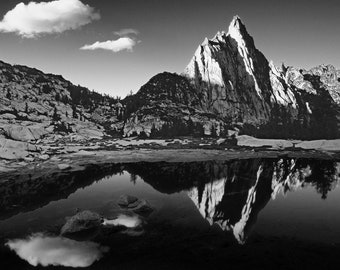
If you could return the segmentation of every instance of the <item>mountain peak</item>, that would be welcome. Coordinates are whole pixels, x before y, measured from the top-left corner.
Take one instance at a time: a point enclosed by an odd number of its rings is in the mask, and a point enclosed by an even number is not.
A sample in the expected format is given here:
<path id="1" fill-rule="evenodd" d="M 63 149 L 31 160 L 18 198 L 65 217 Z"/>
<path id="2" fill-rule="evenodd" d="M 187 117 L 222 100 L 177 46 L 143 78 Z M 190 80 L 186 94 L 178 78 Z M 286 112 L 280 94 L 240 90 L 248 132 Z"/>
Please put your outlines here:
<path id="1" fill-rule="evenodd" d="M 233 17 L 233 19 L 230 24 L 228 30 L 228 34 L 237 41 L 239 42 L 241 38 L 242 39 L 248 39 L 250 36 L 247 31 L 245 26 L 242 22 L 240 17 L 237 15 Z"/>
<path id="2" fill-rule="evenodd" d="M 229 89 L 233 91 L 235 85 L 240 85 L 236 79 L 228 80 L 224 78 L 236 78 L 235 74 L 241 78 L 244 84 L 241 88 L 245 88 L 249 87 L 255 90 L 260 99 L 263 98 L 261 88 L 257 78 L 253 63 L 256 62 L 266 63 L 263 55 L 257 52 L 253 39 L 248 33 L 239 16 L 235 15 L 229 26 L 228 33 L 223 32 L 219 32 L 210 40 L 206 39 L 197 49 L 194 56 L 185 69 L 183 74 L 192 81 L 197 88 L 202 88 L 206 89 L 215 87 L 215 86 Z M 244 71 L 250 75 L 244 79 Z M 232 71 L 232 76 L 225 71 Z M 237 52 L 238 58 L 235 58 L 234 53 Z M 230 59 L 236 59 L 236 61 L 230 61 Z"/>
<path id="3" fill-rule="evenodd" d="M 240 25 L 244 25 L 243 24 L 240 17 L 237 15 L 235 15 L 232 20 L 229 26 L 229 29 L 232 25 L 234 27 L 238 27 L 238 29 Z"/>

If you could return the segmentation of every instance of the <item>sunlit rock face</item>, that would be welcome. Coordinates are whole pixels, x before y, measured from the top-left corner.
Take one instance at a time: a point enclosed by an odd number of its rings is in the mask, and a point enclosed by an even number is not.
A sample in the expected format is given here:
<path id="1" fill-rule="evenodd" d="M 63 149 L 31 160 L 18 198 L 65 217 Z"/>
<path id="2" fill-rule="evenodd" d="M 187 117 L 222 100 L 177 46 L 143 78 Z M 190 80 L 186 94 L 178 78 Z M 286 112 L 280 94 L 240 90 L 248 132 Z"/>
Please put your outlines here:
<path id="1" fill-rule="evenodd" d="M 127 118 L 122 134 L 126 136 L 136 135 L 157 136 L 194 135 L 223 136 L 227 129 L 238 128 L 244 134 L 265 138 L 295 138 L 302 139 L 339 138 L 339 120 L 340 93 L 339 72 L 331 65 L 322 65 L 314 68 L 309 71 L 285 66 L 278 68 L 263 55 L 256 47 L 253 39 L 239 17 L 235 16 L 229 26 L 227 32 L 218 32 L 213 38 L 204 40 L 202 44 L 198 46 L 191 60 L 181 75 L 166 73 L 158 74 L 142 87 L 137 94 L 125 100 L 127 108 Z"/>
<path id="2" fill-rule="evenodd" d="M 235 16 L 229 27 L 228 32 L 218 32 L 214 38 L 205 40 L 197 49 L 192 59 L 183 73 L 204 97 L 206 108 L 228 118 L 232 124 L 240 123 L 244 126 L 244 133 L 263 137 L 300 138 L 335 137 L 339 136 L 337 119 L 339 106 L 340 85 L 338 79 L 338 74 L 333 66 L 320 66 L 307 71 L 284 66 L 280 69 L 266 59 L 264 55 L 256 48 L 253 39 L 249 34 L 238 16 Z M 322 130 L 320 122 L 328 122 L 329 130 Z"/>
<path id="3" fill-rule="evenodd" d="M 255 48 L 253 39 L 247 32 L 239 17 L 235 17 L 231 23 L 227 33 L 223 32 L 218 32 L 215 37 L 209 40 L 207 38 L 197 49 L 194 56 L 184 71 L 183 75 L 190 79 L 198 90 L 202 94 L 206 108 L 222 115 L 236 121 L 245 122 L 262 123 L 268 121 L 270 114 L 270 109 L 265 100 L 269 94 L 270 86 L 268 62 L 262 53 Z"/>

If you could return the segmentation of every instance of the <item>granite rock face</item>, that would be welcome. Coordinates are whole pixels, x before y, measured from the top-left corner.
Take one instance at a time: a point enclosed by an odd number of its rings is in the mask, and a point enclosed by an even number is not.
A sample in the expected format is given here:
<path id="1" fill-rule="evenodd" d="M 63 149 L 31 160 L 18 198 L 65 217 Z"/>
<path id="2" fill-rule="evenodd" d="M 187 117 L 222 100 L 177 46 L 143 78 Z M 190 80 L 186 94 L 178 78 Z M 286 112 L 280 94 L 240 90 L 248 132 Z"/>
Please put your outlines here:
<path id="1" fill-rule="evenodd" d="M 205 39 L 203 43 L 199 45 L 193 57 L 181 75 L 165 73 L 156 75 L 133 96 L 128 98 L 127 107 L 127 118 L 123 131 L 124 136 L 143 134 L 149 136 L 163 134 L 172 134 L 172 130 L 181 130 L 183 134 L 192 135 L 224 135 L 224 131 L 230 129 L 241 130 L 241 133 L 266 138 L 294 138 L 305 139 L 334 138 L 339 137 L 339 109 L 340 93 L 339 72 L 331 65 L 321 65 L 308 71 L 284 66 L 278 68 L 263 55 L 255 46 L 254 40 L 248 33 L 240 18 L 235 16 L 230 25 L 227 32 L 219 32 L 211 39 Z M 188 119 L 196 123 L 192 129 L 192 123 Z"/>
<path id="2" fill-rule="evenodd" d="M 267 121 L 270 116 L 270 109 L 268 105 L 265 101 L 269 98 L 270 91 L 269 68 L 268 62 L 262 53 L 256 49 L 253 39 L 247 32 L 244 26 L 238 17 L 235 17 L 229 27 L 228 33 L 223 32 L 219 32 L 210 40 L 206 39 L 197 49 L 192 59 L 182 74 L 188 78 L 203 97 L 205 108 L 226 117 L 237 120 L 249 122 L 260 123 Z"/>
<path id="3" fill-rule="evenodd" d="M 0 137 L 0 159 L 13 160 L 22 159 L 26 158 L 33 152 L 39 152 L 40 150 L 39 146 L 34 145 L 27 142 L 17 141 Z"/>

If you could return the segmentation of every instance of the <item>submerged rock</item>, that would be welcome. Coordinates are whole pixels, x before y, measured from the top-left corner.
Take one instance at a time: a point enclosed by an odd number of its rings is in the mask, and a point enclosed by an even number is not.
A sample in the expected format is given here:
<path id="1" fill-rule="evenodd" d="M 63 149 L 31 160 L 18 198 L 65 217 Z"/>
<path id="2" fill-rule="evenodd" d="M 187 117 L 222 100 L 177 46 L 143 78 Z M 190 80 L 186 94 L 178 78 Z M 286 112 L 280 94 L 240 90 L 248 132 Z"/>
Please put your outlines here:
<path id="1" fill-rule="evenodd" d="M 117 203 L 118 203 L 119 206 L 124 207 L 130 207 L 135 204 L 138 200 L 138 198 L 130 195 L 121 195 L 119 199 Z"/>
<path id="2" fill-rule="evenodd" d="M 68 219 L 68 220 L 65 225 L 61 228 L 61 235 L 64 235 L 77 233 L 93 229 L 99 228 L 102 223 L 102 217 L 98 214 L 94 212 L 86 210 L 81 212 L 80 212 Z"/>
<path id="3" fill-rule="evenodd" d="M 127 210 L 130 210 L 137 213 L 141 213 L 152 212 L 153 210 L 150 204 L 144 199 L 139 199 L 136 197 L 128 195 L 122 195 L 117 202 L 120 207 Z"/>

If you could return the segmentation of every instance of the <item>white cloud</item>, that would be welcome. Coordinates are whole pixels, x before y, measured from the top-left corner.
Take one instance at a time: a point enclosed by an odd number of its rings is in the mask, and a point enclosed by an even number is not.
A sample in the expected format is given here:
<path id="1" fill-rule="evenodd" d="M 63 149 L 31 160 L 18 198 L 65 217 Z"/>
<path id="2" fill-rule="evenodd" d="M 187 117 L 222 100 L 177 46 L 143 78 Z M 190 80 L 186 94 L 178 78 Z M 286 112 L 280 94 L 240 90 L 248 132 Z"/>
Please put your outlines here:
<path id="1" fill-rule="evenodd" d="M 93 8 L 88 5 L 84 4 L 79 0 L 55 0 L 48 2 L 29 2 L 27 5 L 22 2 L 18 4 L 11 10 L 6 13 L 0 23 L 0 32 L 12 32 L 27 38 L 32 38 L 42 34 L 55 33 L 60 33 L 67 30 L 76 29 L 91 22 L 91 21 L 100 19 L 100 15 Z"/>
<path id="2" fill-rule="evenodd" d="M 101 258 L 103 253 L 108 251 L 108 247 L 103 247 L 96 243 L 92 242 L 80 242 L 62 237 L 55 237 L 45 236 L 42 234 L 36 234 L 31 236 L 27 239 L 21 240 L 20 239 L 8 241 L 6 245 L 12 250 L 16 252 L 19 257 L 27 261 L 30 265 L 36 266 L 40 264 L 43 266 L 47 266 L 51 265 L 55 266 L 76 267 L 87 267 L 89 266 Z"/>
<path id="3" fill-rule="evenodd" d="M 139 33 L 139 31 L 135 29 L 129 28 L 124 28 L 126 29 L 122 29 L 118 31 L 115 31 L 114 34 L 115 34 L 122 37 L 123 36 L 132 35 L 130 34 L 134 35 L 138 35 Z"/>
<path id="4" fill-rule="evenodd" d="M 122 37 L 116 40 L 110 40 L 102 42 L 98 41 L 90 45 L 85 45 L 79 49 L 83 50 L 95 50 L 99 49 L 108 50 L 115 52 L 118 52 L 123 50 L 132 51 L 134 46 L 140 42 L 128 37 Z"/>

